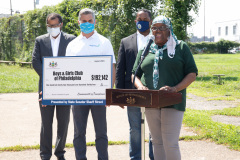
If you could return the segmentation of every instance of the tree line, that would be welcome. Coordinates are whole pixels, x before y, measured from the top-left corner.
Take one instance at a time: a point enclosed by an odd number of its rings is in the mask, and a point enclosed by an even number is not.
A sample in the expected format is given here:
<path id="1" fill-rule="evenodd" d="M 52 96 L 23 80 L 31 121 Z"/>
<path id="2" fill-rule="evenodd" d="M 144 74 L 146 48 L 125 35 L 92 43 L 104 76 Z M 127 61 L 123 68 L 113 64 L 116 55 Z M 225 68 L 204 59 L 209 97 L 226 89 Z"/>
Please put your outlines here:
<path id="1" fill-rule="evenodd" d="M 202 53 L 228 53 L 229 50 L 235 48 L 239 47 L 240 45 L 240 43 L 232 41 L 222 39 L 217 42 L 204 42 L 194 43 L 188 42 L 188 46 L 189 46 L 193 54 Z"/>
<path id="2" fill-rule="evenodd" d="M 46 6 L 41 9 L 37 9 L 29 11 L 24 14 L 16 14 L 8 18 L 0 18 L 0 60 L 29 61 L 31 61 L 31 56 L 34 45 L 35 38 L 38 36 L 46 33 L 46 18 L 48 14 L 53 12 L 58 13 L 63 16 L 63 31 L 77 36 L 81 33 L 77 22 L 79 11 L 83 8 L 90 8 L 94 10 L 96 14 L 96 18 L 97 22 L 96 27 L 97 32 L 110 39 L 114 49 L 114 53 L 117 54 L 121 39 L 135 32 L 136 32 L 136 27 L 134 22 L 137 10 L 144 8 L 150 10 L 154 17 L 161 14 L 170 18 L 173 24 L 173 29 L 178 39 L 187 40 L 187 29 L 194 21 L 193 17 L 190 15 L 190 11 L 194 11 L 197 15 L 201 0 L 64 0 L 63 2 L 55 6 Z"/>

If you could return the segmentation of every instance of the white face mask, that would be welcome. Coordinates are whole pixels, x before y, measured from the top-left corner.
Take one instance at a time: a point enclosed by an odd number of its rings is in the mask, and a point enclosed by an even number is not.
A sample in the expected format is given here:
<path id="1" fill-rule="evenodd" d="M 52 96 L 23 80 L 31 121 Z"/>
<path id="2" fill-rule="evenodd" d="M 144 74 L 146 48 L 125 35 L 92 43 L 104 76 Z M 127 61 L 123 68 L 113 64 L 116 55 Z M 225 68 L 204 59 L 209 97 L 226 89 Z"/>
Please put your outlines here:
<path id="1" fill-rule="evenodd" d="M 56 37 L 60 32 L 60 27 L 53 28 L 47 27 L 47 31 L 52 37 Z"/>

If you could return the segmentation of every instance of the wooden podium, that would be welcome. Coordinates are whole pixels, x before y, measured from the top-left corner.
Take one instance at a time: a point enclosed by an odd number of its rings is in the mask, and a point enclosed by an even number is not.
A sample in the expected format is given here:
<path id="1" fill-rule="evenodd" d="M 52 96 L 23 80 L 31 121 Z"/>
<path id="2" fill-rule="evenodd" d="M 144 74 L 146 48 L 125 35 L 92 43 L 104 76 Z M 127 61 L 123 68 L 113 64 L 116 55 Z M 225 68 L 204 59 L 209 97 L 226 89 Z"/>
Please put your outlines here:
<path id="1" fill-rule="evenodd" d="M 111 105 L 130 106 L 147 107 L 156 108 L 154 107 L 159 107 L 159 108 L 168 106 L 180 103 L 182 102 L 182 94 L 180 93 L 172 93 L 167 91 L 161 90 L 146 90 L 128 89 L 106 89 L 106 105 Z"/>
<path id="2" fill-rule="evenodd" d="M 106 89 L 106 105 L 111 105 L 128 106 L 141 107 L 141 160 L 145 160 L 145 121 L 145 107 L 158 108 L 164 107 L 180 103 L 182 102 L 182 94 L 180 93 L 172 93 L 167 91 L 161 90 L 147 90 L 127 89 Z"/>

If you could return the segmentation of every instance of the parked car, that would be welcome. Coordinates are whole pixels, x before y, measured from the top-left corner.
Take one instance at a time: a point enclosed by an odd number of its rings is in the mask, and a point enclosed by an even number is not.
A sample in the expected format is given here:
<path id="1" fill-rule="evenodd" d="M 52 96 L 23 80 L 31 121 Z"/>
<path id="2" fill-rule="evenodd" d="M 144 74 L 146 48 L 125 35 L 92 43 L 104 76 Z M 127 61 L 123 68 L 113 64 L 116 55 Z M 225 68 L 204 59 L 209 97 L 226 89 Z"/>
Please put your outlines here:
<path id="1" fill-rule="evenodd" d="M 240 52 L 240 48 L 236 48 L 236 52 L 239 53 Z"/>
<path id="2" fill-rule="evenodd" d="M 228 53 L 233 53 L 233 54 L 237 52 L 237 49 L 235 48 L 228 50 Z"/>

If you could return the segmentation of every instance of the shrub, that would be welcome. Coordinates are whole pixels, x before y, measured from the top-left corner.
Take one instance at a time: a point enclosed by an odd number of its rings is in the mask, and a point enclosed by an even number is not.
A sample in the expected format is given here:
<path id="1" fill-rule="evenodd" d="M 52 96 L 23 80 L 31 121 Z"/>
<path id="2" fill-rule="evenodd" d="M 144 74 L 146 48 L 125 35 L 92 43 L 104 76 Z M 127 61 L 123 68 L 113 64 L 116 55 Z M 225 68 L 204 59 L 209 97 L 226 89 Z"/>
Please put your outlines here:
<path id="1" fill-rule="evenodd" d="M 240 43 L 232 41 L 226 40 L 221 39 L 220 41 L 216 42 L 202 42 L 196 43 L 188 42 L 188 44 L 193 54 L 202 53 L 217 53 L 215 52 L 222 53 L 228 53 L 228 50 L 233 48 L 238 47 L 240 46 Z"/>

